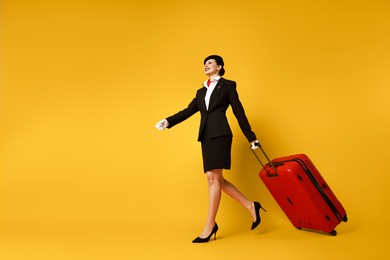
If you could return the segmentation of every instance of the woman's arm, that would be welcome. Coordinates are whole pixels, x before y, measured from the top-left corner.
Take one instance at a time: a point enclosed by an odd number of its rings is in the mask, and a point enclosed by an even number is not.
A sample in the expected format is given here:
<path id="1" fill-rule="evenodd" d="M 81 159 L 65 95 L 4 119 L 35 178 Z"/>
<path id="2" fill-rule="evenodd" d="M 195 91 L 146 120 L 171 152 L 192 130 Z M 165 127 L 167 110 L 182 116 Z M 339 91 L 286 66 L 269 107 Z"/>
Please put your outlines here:
<path id="1" fill-rule="evenodd" d="M 237 90 L 236 89 L 236 82 L 233 81 L 228 87 L 229 89 L 229 100 L 234 114 L 238 121 L 240 127 L 244 135 L 245 135 L 249 142 L 253 142 L 253 141 L 257 140 L 255 133 L 251 130 L 251 127 L 247 118 L 242 104 L 240 101 Z"/>
<path id="2" fill-rule="evenodd" d="M 196 98 L 194 98 L 190 103 L 187 108 L 186 108 L 179 112 L 171 116 L 166 118 L 166 119 L 168 122 L 168 128 L 170 128 L 178 124 L 187 119 L 194 114 L 199 111 L 198 104 L 197 106 Z"/>

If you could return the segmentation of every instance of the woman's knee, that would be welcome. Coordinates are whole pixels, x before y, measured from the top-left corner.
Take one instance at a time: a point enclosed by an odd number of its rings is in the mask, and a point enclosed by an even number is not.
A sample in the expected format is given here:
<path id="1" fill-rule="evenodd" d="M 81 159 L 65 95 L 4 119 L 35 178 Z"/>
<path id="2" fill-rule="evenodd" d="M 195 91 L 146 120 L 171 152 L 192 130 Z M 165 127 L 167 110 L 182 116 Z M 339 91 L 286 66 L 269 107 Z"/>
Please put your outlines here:
<path id="1" fill-rule="evenodd" d="M 222 171 L 222 169 L 215 169 L 207 172 L 207 177 L 209 185 L 212 185 L 216 183 L 217 182 L 218 184 L 222 184 L 223 180 Z"/>

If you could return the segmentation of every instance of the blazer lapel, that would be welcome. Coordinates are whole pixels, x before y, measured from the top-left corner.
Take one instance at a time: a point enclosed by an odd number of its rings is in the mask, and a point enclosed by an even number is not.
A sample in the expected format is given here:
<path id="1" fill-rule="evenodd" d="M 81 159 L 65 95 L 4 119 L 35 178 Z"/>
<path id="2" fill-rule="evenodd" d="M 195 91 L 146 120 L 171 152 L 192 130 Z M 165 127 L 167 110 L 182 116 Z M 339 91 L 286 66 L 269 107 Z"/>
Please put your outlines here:
<path id="1" fill-rule="evenodd" d="M 205 100 L 206 93 L 207 91 L 206 86 L 205 88 L 202 84 L 202 90 L 201 88 L 200 96 L 199 96 L 201 100 L 200 101 L 201 105 L 204 110 L 207 110 Z"/>

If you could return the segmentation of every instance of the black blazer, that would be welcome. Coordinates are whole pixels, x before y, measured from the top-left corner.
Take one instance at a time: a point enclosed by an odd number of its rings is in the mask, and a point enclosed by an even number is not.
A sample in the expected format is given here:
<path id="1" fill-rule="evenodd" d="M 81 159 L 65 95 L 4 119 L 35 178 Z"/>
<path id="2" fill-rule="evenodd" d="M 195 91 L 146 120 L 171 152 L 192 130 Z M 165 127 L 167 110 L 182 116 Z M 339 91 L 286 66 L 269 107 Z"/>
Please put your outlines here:
<path id="1" fill-rule="evenodd" d="M 240 101 L 236 88 L 236 82 L 222 78 L 220 78 L 210 98 L 209 109 L 206 109 L 205 98 L 207 89 L 203 87 L 197 91 L 196 96 L 185 109 L 171 116 L 166 118 L 169 124 L 168 129 L 185 120 L 200 110 L 201 118 L 198 139 L 198 141 L 202 141 L 205 135 L 211 138 L 222 136 L 233 136 L 233 135 L 226 116 L 226 111 L 230 105 L 242 131 L 248 140 L 250 142 L 257 139 L 255 134 L 252 130 L 247 118 L 243 107 Z"/>

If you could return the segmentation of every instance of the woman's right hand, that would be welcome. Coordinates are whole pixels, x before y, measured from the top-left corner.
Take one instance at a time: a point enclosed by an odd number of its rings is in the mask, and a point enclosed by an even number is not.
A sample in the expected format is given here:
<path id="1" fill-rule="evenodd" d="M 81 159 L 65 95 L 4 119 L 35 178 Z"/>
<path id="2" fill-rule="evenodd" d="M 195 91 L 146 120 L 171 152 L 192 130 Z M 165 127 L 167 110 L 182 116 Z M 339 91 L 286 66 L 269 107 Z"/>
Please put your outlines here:
<path id="1" fill-rule="evenodd" d="M 155 129 L 156 128 L 161 131 L 168 127 L 169 124 L 167 120 L 165 119 L 164 119 L 160 121 L 155 125 Z"/>

